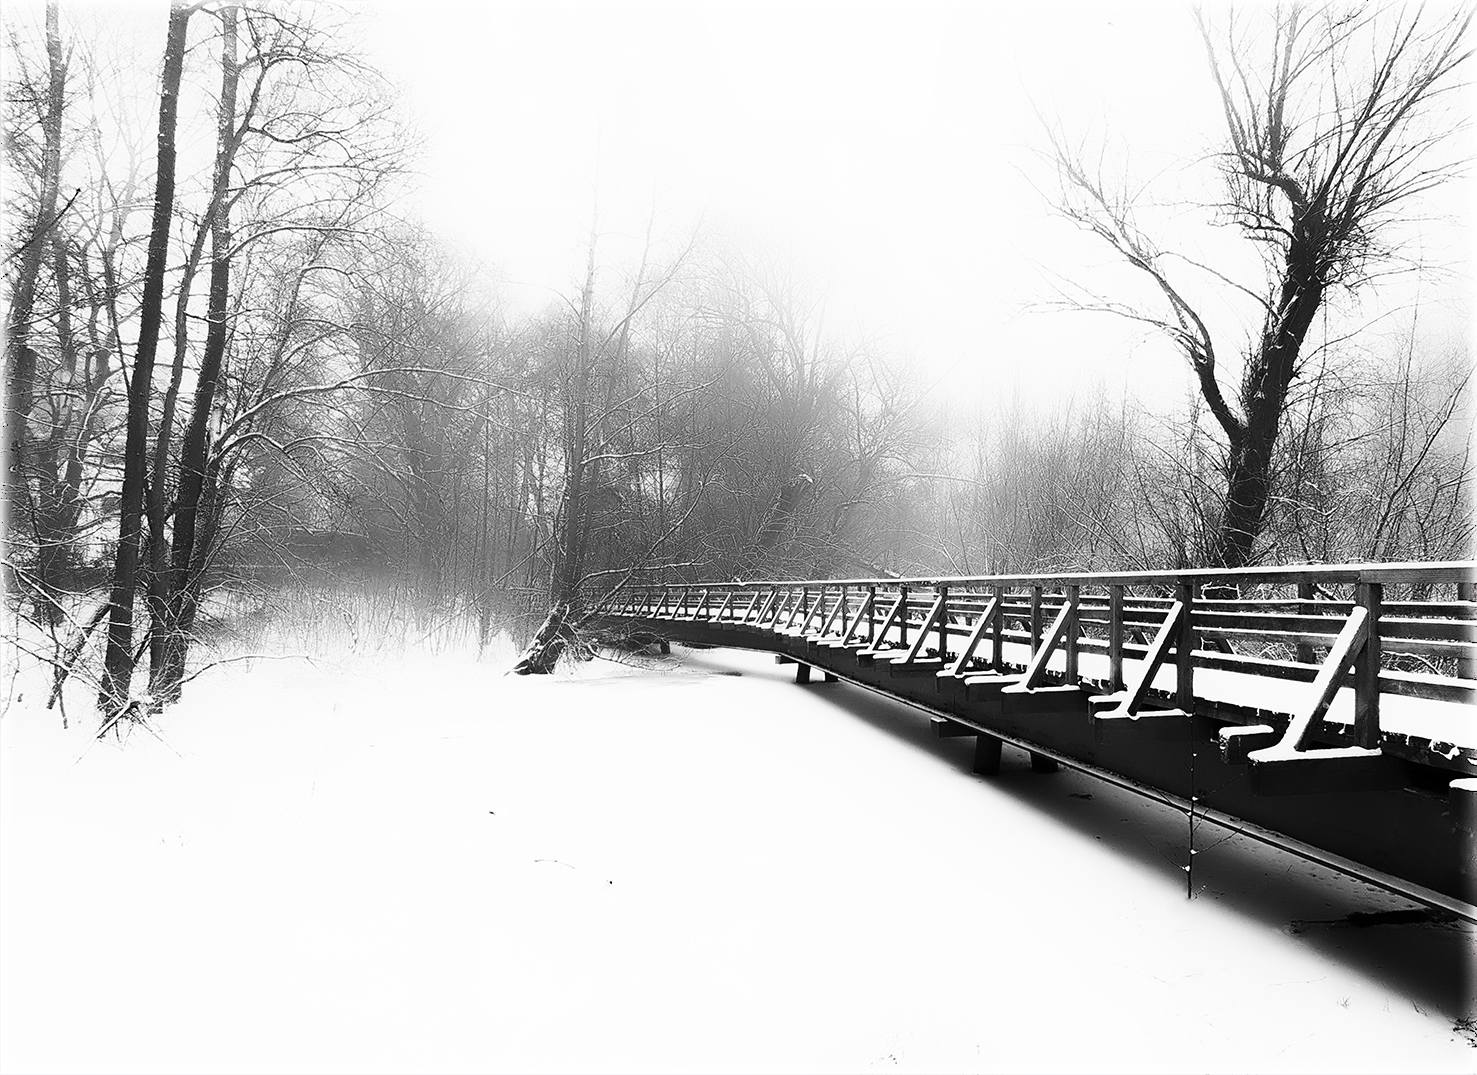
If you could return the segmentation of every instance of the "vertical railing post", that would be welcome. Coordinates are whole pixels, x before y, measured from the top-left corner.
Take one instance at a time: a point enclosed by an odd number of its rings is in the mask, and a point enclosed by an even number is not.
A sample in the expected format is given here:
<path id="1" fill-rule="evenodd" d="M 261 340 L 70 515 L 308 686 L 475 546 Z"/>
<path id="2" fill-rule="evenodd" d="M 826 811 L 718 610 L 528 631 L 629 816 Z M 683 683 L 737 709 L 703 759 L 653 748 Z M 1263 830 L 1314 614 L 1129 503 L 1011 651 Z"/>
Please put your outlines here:
<path id="1" fill-rule="evenodd" d="M 1176 642 L 1176 707 L 1185 713 L 1192 714 L 1194 710 L 1193 664 L 1194 637 L 1193 622 L 1193 599 L 1196 588 L 1193 579 L 1182 579 L 1177 583 L 1177 599 L 1183 607 L 1183 614 Z"/>
<path id="2" fill-rule="evenodd" d="M 939 606 L 937 625 L 938 649 L 940 660 L 948 661 L 948 603 L 949 589 L 945 584 L 937 587 Z"/>
<path id="3" fill-rule="evenodd" d="M 876 586 L 872 584 L 869 588 L 869 599 L 867 603 L 867 640 L 869 648 L 875 647 L 875 622 Z"/>
<path id="4" fill-rule="evenodd" d="M 1302 581 L 1297 584 L 1298 603 L 1297 608 L 1297 615 L 1302 616 L 1313 614 L 1314 610 L 1311 606 L 1314 595 L 1314 583 L 1310 581 Z M 1314 649 L 1311 643 L 1297 643 L 1295 650 L 1295 658 L 1299 663 L 1312 664 L 1315 660 Z"/>
<path id="5" fill-rule="evenodd" d="M 1043 587 L 1039 584 L 1034 584 L 1031 590 L 1030 619 L 1030 631 L 1031 635 L 1030 650 L 1033 655 L 1040 646 L 1043 629 L 1042 610 L 1042 601 Z"/>
<path id="6" fill-rule="evenodd" d="M 1065 597 L 1067 604 L 1066 632 L 1064 640 L 1065 654 L 1065 683 L 1074 685 L 1079 682 L 1079 617 L 1078 606 L 1080 590 L 1077 584 L 1070 584 L 1065 587 Z"/>
<path id="7" fill-rule="evenodd" d="M 1126 688 L 1123 676 L 1124 590 L 1123 584 L 1112 584 L 1109 588 L 1109 610 L 1108 643 L 1109 671 L 1108 691 L 1113 694 Z"/>
<path id="8" fill-rule="evenodd" d="M 844 641 L 849 635 L 850 618 L 849 593 L 849 587 L 843 585 L 840 590 L 841 614 L 840 636 Z"/>
<path id="9" fill-rule="evenodd" d="M 1470 649 L 1462 649 L 1457 659 L 1457 676 L 1462 679 L 1469 680 L 1477 679 L 1477 658 L 1472 657 Z M 1457 600 L 1463 602 L 1470 602 L 1477 601 L 1477 583 L 1470 581 L 1462 581 L 1457 583 L 1456 590 Z"/>
<path id="10" fill-rule="evenodd" d="M 992 649 L 990 666 L 993 671 L 1003 672 L 1003 635 L 1005 618 L 1003 604 L 1005 597 L 1005 589 L 1003 585 L 997 583 L 993 588 L 994 597 L 997 603 L 997 613 L 991 625 L 991 639 Z"/>
<path id="11" fill-rule="evenodd" d="M 909 607 L 908 602 L 909 593 L 906 585 L 899 585 L 900 604 L 899 608 L 900 614 L 898 618 L 899 640 L 900 646 L 906 648 L 908 644 L 907 632 Z"/>
<path id="12" fill-rule="evenodd" d="M 1354 724 L 1356 745 L 1368 749 L 1378 748 L 1380 744 L 1380 707 L 1379 676 L 1381 661 L 1380 620 L 1383 591 L 1382 584 L 1375 582 L 1360 582 L 1357 591 L 1357 601 L 1366 611 L 1367 640 L 1355 660 L 1355 701 Z"/>

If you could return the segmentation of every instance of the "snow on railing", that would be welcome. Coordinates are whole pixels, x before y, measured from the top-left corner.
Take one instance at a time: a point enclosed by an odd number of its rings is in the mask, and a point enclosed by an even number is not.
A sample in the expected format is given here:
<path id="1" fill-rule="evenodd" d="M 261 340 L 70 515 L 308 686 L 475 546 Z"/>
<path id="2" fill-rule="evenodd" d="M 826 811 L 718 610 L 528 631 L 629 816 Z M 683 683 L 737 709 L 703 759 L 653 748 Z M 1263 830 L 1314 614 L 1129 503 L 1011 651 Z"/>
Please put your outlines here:
<path id="1" fill-rule="evenodd" d="M 898 665 L 936 659 L 949 675 L 1017 670 L 1015 689 L 1036 690 L 1049 677 L 1068 685 L 1080 684 L 1083 653 L 1106 656 L 1097 677 L 1116 713 L 1132 717 L 1140 713 L 1163 666 L 1174 668 L 1174 704 L 1185 713 L 1193 709 L 1197 668 L 1314 683 L 1285 730 L 1243 728 L 1239 747 L 1266 762 L 1323 753 L 1310 748 L 1311 737 L 1338 691 L 1352 681 L 1355 713 L 1343 752 L 1378 752 L 1382 693 L 1469 704 L 1477 700 L 1477 562 L 1314 565 L 1158 572 L 1061 573 L 933 578 L 734 581 L 632 588 L 607 600 L 600 612 L 625 617 L 689 622 L 794 635 L 887 653 Z M 1136 662 L 1132 682 L 1125 681 L 1125 658 Z M 1026 661 L 1007 661 L 1008 646 Z"/>

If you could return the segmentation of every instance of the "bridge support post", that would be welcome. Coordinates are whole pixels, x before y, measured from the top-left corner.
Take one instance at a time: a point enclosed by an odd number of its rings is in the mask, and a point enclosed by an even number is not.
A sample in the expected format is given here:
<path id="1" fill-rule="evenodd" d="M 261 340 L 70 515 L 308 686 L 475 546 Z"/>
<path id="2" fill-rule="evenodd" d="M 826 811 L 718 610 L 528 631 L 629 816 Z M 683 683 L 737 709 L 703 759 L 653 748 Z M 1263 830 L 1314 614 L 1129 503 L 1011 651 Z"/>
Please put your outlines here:
<path id="1" fill-rule="evenodd" d="M 796 662 L 795 684 L 808 684 L 810 680 L 811 667 L 807 664 Z"/>
<path id="2" fill-rule="evenodd" d="M 1035 773 L 1046 774 L 1058 772 L 1059 766 L 1057 761 L 1051 757 L 1034 752 L 1030 752 L 1031 769 Z"/>
<path id="3" fill-rule="evenodd" d="M 973 767 L 973 773 L 981 775 L 995 775 L 999 772 L 1002 748 L 1002 741 L 994 736 L 982 733 L 977 736 Z"/>

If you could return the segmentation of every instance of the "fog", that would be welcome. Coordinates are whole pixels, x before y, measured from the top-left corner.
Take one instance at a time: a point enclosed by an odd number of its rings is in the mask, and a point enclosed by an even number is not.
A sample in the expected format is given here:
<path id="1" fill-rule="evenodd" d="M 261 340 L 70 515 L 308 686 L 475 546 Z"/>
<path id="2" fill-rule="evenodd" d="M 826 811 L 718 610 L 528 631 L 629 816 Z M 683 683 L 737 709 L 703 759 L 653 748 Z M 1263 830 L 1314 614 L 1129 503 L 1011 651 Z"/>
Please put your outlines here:
<path id="1" fill-rule="evenodd" d="M 1190 9 L 1173 3 L 901 5 L 784 4 L 414 4 L 376 4 L 367 39 L 378 62 L 396 80 L 426 142 L 415 211 L 502 275 L 510 300 L 528 309 L 576 291 L 592 226 L 609 265 L 634 264 L 649 223 L 670 245 L 694 232 L 788 266 L 826 296 L 829 325 L 916 357 L 953 398 L 1020 391 L 1040 403 L 1091 380 L 1162 408 L 1180 407 L 1191 387 L 1184 361 L 1161 337 L 1115 317 L 1053 311 L 1065 280 L 1087 280 L 1103 293 L 1142 295 L 1141 285 L 1100 243 L 1054 213 L 1044 124 L 1059 124 L 1071 140 L 1103 148 L 1105 169 L 1147 189 L 1159 243 L 1260 289 L 1257 259 L 1207 211 L 1223 194 L 1212 154 L 1224 149 L 1225 121 Z M 1399 338 L 1418 303 L 1424 332 L 1440 343 L 1469 331 L 1473 190 L 1470 179 L 1438 188 L 1405 223 L 1404 254 L 1427 267 L 1336 304 L 1330 337 L 1351 325 Z M 1224 293 L 1210 298 L 1229 362 L 1259 326 L 1255 309 Z"/>

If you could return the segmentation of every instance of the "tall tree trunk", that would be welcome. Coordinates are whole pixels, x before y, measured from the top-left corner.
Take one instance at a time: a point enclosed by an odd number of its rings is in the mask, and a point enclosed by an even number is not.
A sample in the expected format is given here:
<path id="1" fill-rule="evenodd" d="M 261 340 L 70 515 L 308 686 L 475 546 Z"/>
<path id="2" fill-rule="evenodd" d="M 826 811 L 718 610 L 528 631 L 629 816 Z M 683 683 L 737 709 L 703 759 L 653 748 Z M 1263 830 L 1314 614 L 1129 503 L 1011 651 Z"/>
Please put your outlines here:
<path id="1" fill-rule="evenodd" d="M 588 526 L 587 475 L 589 396 L 594 359 L 593 327 L 592 323 L 595 276 L 595 244 L 592 236 L 581 303 L 577 364 L 570 402 L 574 410 L 574 423 L 568 449 L 565 530 L 560 569 L 557 574 L 552 596 L 554 605 L 565 604 L 578 607 L 578 590 L 583 577 L 583 564 Z"/>
<path id="2" fill-rule="evenodd" d="M 127 705 L 133 670 L 133 617 L 140 559 L 151 387 L 160 331 L 175 186 L 176 155 L 175 142 L 179 94 L 191 7 L 176 2 L 171 5 L 162 72 L 158 129 L 156 190 L 141 305 L 138 349 L 129 385 L 119 537 L 110 597 L 109 627 L 99 707 L 109 721 Z"/>
<path id="3" fill-rule="evenodd" d="M 87 372 L 83 372 L 84 391 L 80 403 L 75 397 L 77 355 L 71 315 L 72 296 L 66 243 L 56 231 L 51 246 L 57 294 L 56 340 L 62 368 L 67 372 L 68 396 L 59 402 L 53 401 L 52 429 L 32 461 L 36 473 L 37 567 L 41 589 L 37 611 L 54 625 L 61 622 L 63 611 L 60 601 L 75 548 L 80 507 L 80 468 L 73 468 L 71 462 L 76 456 L 71 449 L 90 419 L 90 394 L 86 394 Z M 76 429 L 78 412 L 82 414 L 81 429 Z"/>
<path id="4" fill-rule="evenodd" d="M 551 610 L 512 671 L 519 675 L 552 673 L 568 643 L 575 638 L 570 618 L 578 616 L 580 584 L 583 578 L 583 559 L 588 527 L 586 483 L 588 426 L 588 399 L 594 356 L 592 317 L 595 276 L 595 244 L 592 236 L 581 302 L 576 367 L 565 406 L 573 411 L 572 421 L 567 427 L 565 446 L 566 478 L 563 508 L 564 522 L 550 579 Z"/>
<path id="5" fill-rule="evenodd" d="M 1263 529 L 1271 493 L 1273 453 L 1291 383 L 1297 375 L 1299 354 L 1327 287 L 1318 270 L 1318 254 L 1313 236 L 1323 231 L 1315 219 L 1296 228 L 1286 258 L 1277 308 L 1268 312 L 1255 354 L 1250 358 L 1243 378 L 1240 399 L 1244 419 L 1239 428 L 1230 430 L 1226 500 L 1212 555 L 1217 567 L 1242 567 L 1252 563 L 1255 542 Z"/>
<path id="6" fill-rule="evenodd" d="M 208 471 L 207 446 L 209 425 L 226 348 L 231 249 L 230 210 L 227 196 L 236 143 L 237 9 L 228 6 L 222 10 L 222 88 L 219 106 L 217 155 L 211 217 L 211 267 L 207 311 L 207 334 L 190 419 L 180 449 L 174 529 L 168 569 L 157 585 L 161 615 L 156 623 L 151 654 L 150 692 L 160 705 L 178 701 L 199 597 L 199 586 L 208 553 L 208 543 L 201 541 L 197 521 Z"/>
<path id="7" fill-rule="evenodd" d="M 37 356 L 32 346 L 31 330 L 41 265 L 49 248 L 48 233 L 55 227 L 60 174 L 62 121 L 66 79 L 66 69 L 60 41 L 58 0 L 48 0 L 45 19 L 49 74 L 44 110 L 42 114 L 43 150 L 40 189 L 33 226 L 22 249 L 7 324 L 6 366 L 8 376 L 6 406 L 5 481 L 10 502 L 24 501 L 29 478 L 27 454 L 27 420 L 34 401 Z"/>

